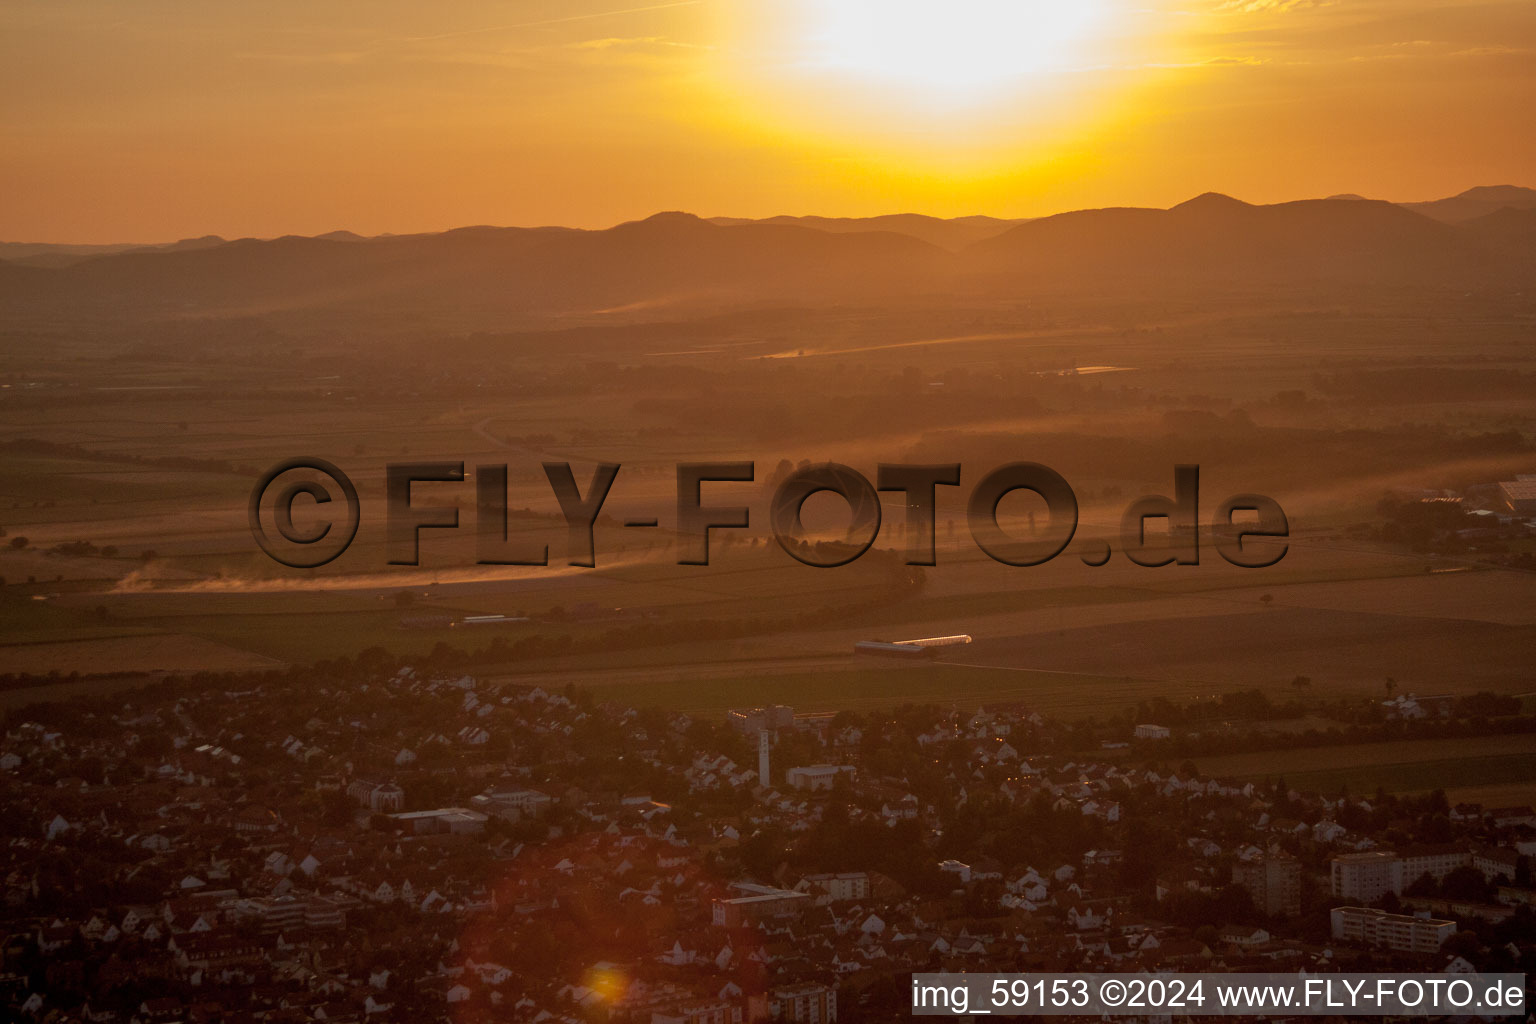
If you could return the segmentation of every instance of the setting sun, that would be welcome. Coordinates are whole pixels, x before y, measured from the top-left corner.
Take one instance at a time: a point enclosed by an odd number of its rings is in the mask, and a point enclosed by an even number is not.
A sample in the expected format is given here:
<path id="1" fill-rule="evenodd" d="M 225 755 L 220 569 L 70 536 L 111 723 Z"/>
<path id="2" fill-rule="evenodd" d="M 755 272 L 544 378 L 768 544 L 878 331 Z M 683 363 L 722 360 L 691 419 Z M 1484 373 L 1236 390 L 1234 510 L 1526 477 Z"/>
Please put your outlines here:
<path id="1" fill-rule="evenodd" d="M 1081 57 L 1082 44 L 1101 26 L 1106 13 L 1104 0 L 1088 0 L 1067 4 L 1028 0 L 955 0 L 941 5 L 923 0 L 809 0 L 805 41 L 807 66 L 932 96 L 935 90 L 948 99 L 982 98 L 1033 73 L 1072 69 Z"/>

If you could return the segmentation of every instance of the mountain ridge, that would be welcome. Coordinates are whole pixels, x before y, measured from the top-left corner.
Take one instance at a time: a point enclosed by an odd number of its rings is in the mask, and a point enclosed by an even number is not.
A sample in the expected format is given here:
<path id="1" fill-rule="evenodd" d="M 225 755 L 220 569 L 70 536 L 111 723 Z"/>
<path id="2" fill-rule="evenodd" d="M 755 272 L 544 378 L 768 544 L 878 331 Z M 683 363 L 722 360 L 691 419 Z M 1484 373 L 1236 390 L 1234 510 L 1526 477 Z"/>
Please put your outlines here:
<path id="1" fill-rule="evenodd" d="M 1382 199 L 1309 199 L 1261 206 L 1209 191 L 1167 209 L 1126 207 L 1079 210 L 1014 223 L 968 220 L 968 226 L 1003 229 L 956 248 L 892 228 L 919 226 L 926 231 L 951 222 L 914 215 L 842 220 L 834 231 L 799 218 L 721 221 L 671 210 L 601 229 L 471 226 L 443 232 L 366 238 L 347 232 L 270 239 L 202 240 L 95 255 L 51 266 L 30 261 L 0 262 L 0 313 L 22 320 L 359 315 L 434 318 L 491 326 L 575 316 L 647 315 L 659 310 L 697 312 L 788 303 L 829 304 L 907 302 L 924 295 L 1012 300 L 1054 292 L 1113 288 L 1195 294 L 1204 289 L 1291 289 L 1523 287 L 1536 273 L 1536 214 L 1506 205 L 1467 222 L 1451 223 Z M 1523 194 L 1494 189 L 1499 200 Z"/>
<path id="2" fill-rule="evenodd" d="M 896 213 L 859 217 L 839 217 L 820 215 L 778 215 L 762 218 L 696 215 L 685 211 L 661 211 L 643 218 L 593 230 L 553 225 L 529 226 L 465 225 L 438 231 L 363 235 L 342 228 L 314 235 L 284 235 L 279 238 L 305 237 L 331 241 L 370 242 L 481 230 L 603 231 L 662 218 L 683 217 L 722 226 L 772 224 L 810 227 L 832 233 L 883 231 L 912 235 L 943 248 L 959 248 L 1031 221 L 1102 209 L 1161 209 L 1154 207 L 1101 207 L 1073 210 L 1032 218 L 1002 218 L 985 215 L 969 215 L 947 218 L 917 213 Z M 1347 201 L 1383 202 L 1455 222 L 1475 219 L 1507 206 L 1517 209 L 1536 208 L 1536 188 L 1507 185 L 1474 186 L 1456 195 L 1432 201 L 1391 203 L 1351 193 L 1333 195 L 1321 200 L 1292 200 L 1287 202 Z M 277 240 L 245 237 L 233 239 L 212 234 L 165 243 L 131 243 L 85 244 L 0 241 L 0 261 L 18 263 L 40 256 L 79 259 L 137 251 L 171 251 L 239 242 Z M 1217 191 L 1208 191 L 1166 209 L 1218 202 L 1228 206 L 1283 205 L 1287 203 L 1251 204 Z M 1465 209 L 1465 217 L 1444 212 Z"/>

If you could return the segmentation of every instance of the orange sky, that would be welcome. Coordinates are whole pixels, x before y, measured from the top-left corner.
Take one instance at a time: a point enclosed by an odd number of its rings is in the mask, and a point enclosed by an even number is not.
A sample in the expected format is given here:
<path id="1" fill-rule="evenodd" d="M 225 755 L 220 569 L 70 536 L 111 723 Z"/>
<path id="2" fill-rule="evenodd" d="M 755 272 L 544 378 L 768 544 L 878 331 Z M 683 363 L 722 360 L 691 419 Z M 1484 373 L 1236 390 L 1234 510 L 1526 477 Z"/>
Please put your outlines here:
<path id="1" fill-rule="evenodd" d="M 602 226 L 671 208 L 711 215 L 927 213 L 1025 216 L 1095 205 L 1168 205 L 1210 189 L 1261 202 L 1348 192 L 1399 200 L 1433 199 L 1478 184 L 1536 184 L 1536 5 L 1527 0 L 946 0 L 507 0 L 225 3 L 218 0 L 7 0 L 0 18 L 0 240 L 88 242 L 157 241 L 214 232 L 228 236 L 433 230 L 473 223 Z"/>

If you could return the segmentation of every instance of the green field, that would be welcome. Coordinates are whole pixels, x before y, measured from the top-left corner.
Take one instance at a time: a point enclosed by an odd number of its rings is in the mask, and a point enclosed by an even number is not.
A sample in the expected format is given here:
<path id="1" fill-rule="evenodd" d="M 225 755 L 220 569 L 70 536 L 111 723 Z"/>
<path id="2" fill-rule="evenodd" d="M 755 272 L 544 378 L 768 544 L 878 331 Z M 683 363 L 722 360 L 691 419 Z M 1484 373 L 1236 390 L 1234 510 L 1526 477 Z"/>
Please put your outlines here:
<path id="1" fill-rule="evenodd" d="M 528 673 L 512 669 L 491 678 L 516 685 L 540 685 L 553 690 L 571 683 L 602 698 L 692 712 L 709 711 L 768 703 L 783 703 L 811 712 L 888 707 L 911 702 L 970 709 L 989 704 L 1016 703 L 1047 716 L 1068 719 L 1121 714 L 1155 693 L 1176 700 L 1210 696 L 1209 684 L 948 664 L 907 665 L 846 656 L 839 659 L 800 659 L 808 664 L 796 668 L 792 659 L 692 667 L 686 673 L 675 668 L 638 668 L 624 675 L 571 672 Z"/>
<path id="2" fill-rule="evenodd" d="M 1368 795 L 1381 788 L 1389 792 L 1412 793 L 1441 789 L 1450 792 L 1529 783 L 1536 789 L 1536 735 L 1513 735 L 1457 739 L 1394 742 L 1265 752 L 1196 759 L 1196 765 L 1206 776 L 1262 782 L 1282 777 L 1290 788 L 1327 794 L 1346 790 L 1355 795 Z"/>

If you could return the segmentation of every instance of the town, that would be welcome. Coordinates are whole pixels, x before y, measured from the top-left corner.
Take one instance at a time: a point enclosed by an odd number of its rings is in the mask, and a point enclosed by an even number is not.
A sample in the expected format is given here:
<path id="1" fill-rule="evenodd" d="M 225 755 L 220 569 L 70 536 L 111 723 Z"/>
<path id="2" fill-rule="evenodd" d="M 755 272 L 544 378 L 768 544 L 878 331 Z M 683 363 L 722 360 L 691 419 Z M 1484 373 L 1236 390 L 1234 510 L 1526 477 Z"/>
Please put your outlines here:
<path id="1" fill-rule="evenodd" d="M 11 1019 L 109 1022 L 483 1020 L 707 1024 L 888 1020 L 903 1015 L 912 971 L 1536 970 L 1533 810 L 1448 804 L 1443 794 L 1296 793 L 1280 780 L 1202 778 L 1187 754 L 1242 745 L 1253 700 L 1237 693 L 1201 711 L 1155 702 L 1162 721 L 1055 722 L 1016 705 L 964 709 L 922 706 L 812 714 L 777 705 L 697 717 L 396 663 L 379 652 L 329 669 L 169 678 L 139 690 L 19 709 L 7 719 L 0 762 L 6 820 L 0 999 Z M 1536 730 L 1515 700 L 1485 696 L 1420 701 L 1404 696 L 1339 702 L 1353 737 Z"/>

